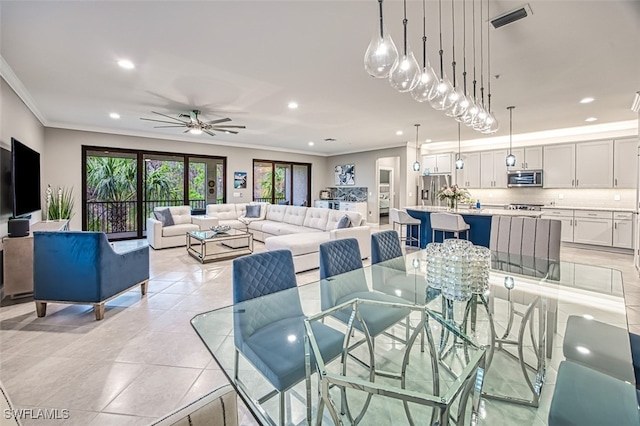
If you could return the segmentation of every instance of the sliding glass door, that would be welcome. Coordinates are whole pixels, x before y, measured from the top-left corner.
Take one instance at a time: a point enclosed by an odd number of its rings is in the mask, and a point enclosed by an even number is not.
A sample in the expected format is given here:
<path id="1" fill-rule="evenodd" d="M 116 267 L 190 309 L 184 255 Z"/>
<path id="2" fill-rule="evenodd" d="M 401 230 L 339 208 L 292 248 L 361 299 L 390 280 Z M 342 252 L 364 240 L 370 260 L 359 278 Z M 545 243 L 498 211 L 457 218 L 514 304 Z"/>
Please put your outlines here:
<path id="1" fill-rule="evenodd" d="M 275 204 L 282 204 L 304 206 L 310 205 L 310 193 L 311 165 L 306 163 L 291 163 L 277 162 L 266 160 L 254 160 L 253 175 L 253 200 Z"/>

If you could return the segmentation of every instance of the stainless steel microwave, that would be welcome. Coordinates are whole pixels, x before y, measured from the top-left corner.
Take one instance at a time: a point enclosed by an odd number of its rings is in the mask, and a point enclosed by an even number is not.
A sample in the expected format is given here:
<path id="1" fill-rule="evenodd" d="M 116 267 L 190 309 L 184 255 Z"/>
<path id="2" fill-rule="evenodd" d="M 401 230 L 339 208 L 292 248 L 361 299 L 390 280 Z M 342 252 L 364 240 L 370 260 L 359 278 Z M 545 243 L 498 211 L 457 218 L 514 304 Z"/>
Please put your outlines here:
<path id="1" fill-rule="evenodd" d="M 543 181 L 542 170 L 519 170 L 517 171 L 507 171 L 507 187 L 543 187 Z"/>

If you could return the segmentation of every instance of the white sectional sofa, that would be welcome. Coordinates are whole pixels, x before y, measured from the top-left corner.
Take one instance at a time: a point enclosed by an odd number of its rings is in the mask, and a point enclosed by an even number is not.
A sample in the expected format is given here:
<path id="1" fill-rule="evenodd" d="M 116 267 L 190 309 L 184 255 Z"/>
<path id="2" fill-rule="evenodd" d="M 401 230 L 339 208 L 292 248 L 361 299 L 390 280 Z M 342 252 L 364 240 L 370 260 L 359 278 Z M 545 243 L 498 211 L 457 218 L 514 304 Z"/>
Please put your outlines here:
<path id="1" fill-rule="evenodd" d="M 217 217 L 219 225 L 228 225 L 234 228 L 251 232 L 255 240 L 263 242 L 268 250 L 289 249 L 293 255 L 295 270 L 299 272 L 319 267 L 319 245 L 326 241 L 345 238 L 356 238 L 359 243 L 362 258 L 369 258 L 371 251 L 370 230 L 360 213 L 340 211 L 328 209 L 260 203 L 260 216 L 256 218 L 246 218 L 247 203 L 240 204 L 211 204 L 207 206 L 206 213 L 208 217 Z M 187 205 L 179 207 L 169 207 L 172 214 L 176 211 L 179 217 L 176 225 L 163 228 L 160 222 L 152 218 L 147 220 L 147 237 L 151 246 L 155 248 L 173 247 L 187 244 L 185 236 L 187 231 L 199 229 L 197 225 L 191 224 L 191 219 L 183 216 L 189 212 Z M 337 224 L 345 215 L 349 217 L 352 227 L 337 229 Z"/>

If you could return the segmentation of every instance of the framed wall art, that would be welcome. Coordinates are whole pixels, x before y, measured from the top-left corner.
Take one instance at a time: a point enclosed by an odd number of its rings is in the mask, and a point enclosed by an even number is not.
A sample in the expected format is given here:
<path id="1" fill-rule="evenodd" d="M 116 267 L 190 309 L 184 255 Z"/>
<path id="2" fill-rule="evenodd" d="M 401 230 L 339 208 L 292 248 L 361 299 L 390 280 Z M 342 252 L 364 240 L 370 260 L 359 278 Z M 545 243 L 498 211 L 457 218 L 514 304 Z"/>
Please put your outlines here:
<path id="1" fill-rule="evenodd" d="M 355 164 L 347 164 L 345 165 L 339 165 L 335 166 L 335 186 L 355 185 Z"/>
<path id="2" fill-rule="evenodd" d="M 246 189 L 247 187 L 247 172 L 234 172 L 234 189 Z"/>

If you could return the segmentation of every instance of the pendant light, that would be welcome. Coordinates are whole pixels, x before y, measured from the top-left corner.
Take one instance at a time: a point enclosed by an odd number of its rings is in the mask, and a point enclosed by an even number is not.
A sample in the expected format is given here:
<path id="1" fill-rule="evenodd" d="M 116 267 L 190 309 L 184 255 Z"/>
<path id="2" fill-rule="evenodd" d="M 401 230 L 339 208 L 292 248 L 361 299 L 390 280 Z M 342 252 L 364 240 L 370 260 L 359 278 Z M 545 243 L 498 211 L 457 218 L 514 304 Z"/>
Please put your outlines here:
<path id="1" fill-rule="evenodd" d="M 475 4 L 475 0 L 472 0 L 472 35 L 473 57 L 473 96 L 468 98 L 470 103 L 465 113 L 462 117 L 463 122 L 468 126 L 472 126 L 474 120 L 479 111 L 479 107 L 477 97 L 476 59 L 476 21 Z"/>
<path id="2" fill-rule="evenodd" d="M 509 127 L 509 153 L 506 158 L 506 165 L 507 167 L 511 167 L 515 166 L 516 162 L 516 157 L 512 153 L 512 112 L 515 107 L 516 106 L 510 106 L 506 108 L 509 110 L 510 129 Z"/>
<path id="3" fill-rule="evenodd" d="M 426 33 L 426 0 L 423 0 L 423 34 L 422 38 L 423 54 L 423 67 L 419 82 L 411 92 L 412 97 L 419 102 L 425 102 L 430 100 L 430 95 L 432 92 L 433 85 L 438 81 L 437 75 L 430 65 L 427 54 L 426 44 L 427 40 Z"/>
<path id="4" fill-rule="evenodd" d="M 454 88 L 446 77 L 444 72 L 443 59 L 442 36 L 442 0 L 439 0 L 439 42 L 440 48 L 439 52 L 440 60 L 440 77 L 438 83 L 433 88 L 430 101 L 431 105 L 434 109 L 442 111 L 443 110 L 450 106 L 450 100 L 449 95 Z"/>
<path id="5" fill-rule="evenodd" d="M 457 158 L 455 162 L 455 168 L 458 170 L 462 170 L 464 167 L 464 162 L 461 156 L 460 148 L 461 142 L 461 137 L 460 122 L 458 122 L 458 151 Z"/>
<path id="6" fill-rule="evenodd" d="M 413 54 L 408 47 L 407 36 L 407 25 L 408 21 L 406 17 L 406 0 L 404 0 L 404 17 L 403 21 L 404 37 L 403 55 L 398 57 L 393 65 L 389 74 L 389 81 L 391 86 L 400 92 L 408 92 L 414 89 L 418 84 L 421 77 L 421 72 L 420 67 Z"/>
<path id="7" fill-rule="evenodd" d="M 386 29 L 383 19 L 383 0 L 379 0 L 379 30 L 376 31 L 365 53 L 364 60 L 365 69 L 369 75 L 378 78 L 388 78 L 391 69 L 398 58 L 398 52 L 395 45 Z"/>
<path id="8" fill-rule="evenodd" d="M 480 29 L 480 76 L 480 104 L 476 100 L 478 111 L 471 125 L 474 129 L 479 131 L 484 127 L 486 118 L 487 118 L 487 113 L 484 107 L 484 62 L 483 49 L 484 45 L 483 41 L 483 37 L 482 14 L 483 16 L 482 0 L 480 0 L 480 11 L 479 15 Z"/>
<path id="9" fill-rule="evenodd" d="M 421 165 L 419 161 L 419 142 L 418 133 L 420 124 L 415 124 L 416 128 L 416 160 L 413 164 L 413 170 L 417 172 L 419 172 L 421 168 Z"/>
<path id="10" fill-rule="evenodd" d="M 465 117 L 467 117 L 467 113 L 468 109 L 472 107 L 472 102 L 469 96 L 467 89 L 467 82 L 466 59 L 466 0 L 463 0 L 463 74 L 462 72 L 463 80 L 463 91 L 462 89 L 463 97 L 459 101 L 460 107 L 464 110 L 453 118 L 460 123 L 465 123 Z"/>
<path id="11" fill-rule="evenodd" d="M 490 29 L 489 25 L 490 21 L 490 3 L 491 2 L 487 1 L 487 56 L 488 92 L 488 109 L 487 111 L 488 115 L 485 121 L 485 125 L 481 132 L 481 133 L 486 134 L 492 134 L 496 132 L 499 128 L 499 124 L 493 113 L 491 106 L 491 95 L 492 97 L 491 88 L 491 54 L 490 45 L 491 47 L 490 39 Z"/>
<path id="12" fill-rule="evenodd" d="M 463 115 L 469 105 L 465 102 L 465 98 L 461 86 L 456 84 L 456 66 L 455 43 L 455 1 L 452 0 L 451 4 L 452 14 L 452 59 L 453 85 L 452 90 L 449 95 L 450 100 L 450 104 L 445 111 L 445 115 L 451 117 L 455 117 Z"/>

